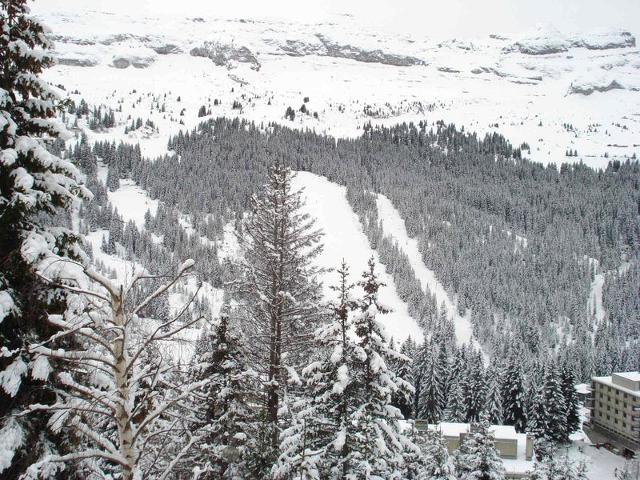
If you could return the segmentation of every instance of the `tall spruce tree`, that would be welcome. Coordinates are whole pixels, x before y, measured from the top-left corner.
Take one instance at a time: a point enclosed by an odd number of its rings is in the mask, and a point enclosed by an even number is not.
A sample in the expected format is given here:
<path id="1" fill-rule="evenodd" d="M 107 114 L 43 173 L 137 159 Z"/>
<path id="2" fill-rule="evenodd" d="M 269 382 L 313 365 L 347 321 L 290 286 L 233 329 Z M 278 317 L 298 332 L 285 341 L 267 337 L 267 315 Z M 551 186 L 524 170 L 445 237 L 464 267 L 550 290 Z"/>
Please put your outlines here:
<path id="1" fill-rule="evenodd" d="M 391 405 L 393 393 L 403 388 L 413 390 L 410 385 L 401 386 L 405 381 L 395 376 L 387 366 L 393 358 L 397 361 L 409 361 L 405 357 L 391 349 L 382 325 L 376 318 L 378 314 L 388 311 L 378 302 L 378 290 L 383 285 L 377 278 L 374 261 L 372 257 L 359 285 L 364 289 L 364 296 L 359 305 L 359 311 L 354 320 L 354 330 L 358 344 L 355 354 L 356 361 L 353 374 L 356 382 L 357 397 L 351 420 L 357 427 L 358 431 L 351 446 L 358 454 L 352 463 L 351 474 L 358 478 L 401 478 L 404 465 L 403 454 L 412 442 L 403 432 L 401 424 L 402 415 L 399 410 Z"/>
<path id="2" fill-rule="evenodd" d="M 581 425 L 580 414 L 580 407 L 577 394 L 575 387 L 575 377 L 573 371 L 566 365 L 564 365 L 561 370 L 561 389 L 565 404 L 565 413 L 566 435 L 564 441 L 568 441 L 568 436 L 579 429 Z"/>
<path id="3" fill-rule="evenodd" d="M 506 425 L 513 425 L 517 432 L 521 433 L 525 432 L 527 425 L 527 408 L 525 398 L 525 393 L 521 363 L 517 357 L 512 357 L 507 367 L 503 384 L 503 396 L 502 400 L 503 412 L 503 420 Z"/>
<path id="4" fill-rule="evenodd" d="M 318 328 L 314 336 L 321 356 L 302 370 L 302 379 L 304 383 L 304 397 L 295 414 L 294 423 L 282 433 L 281 454 L 276 471 L 276 478 L 286 478 L 292 475 L 296 478 L 345 478 L 351 470 L 351 464 L 358 452 L 353 450 L 352 446 L 357 430 L 351 419 L 356 405 L 356 385 L 354 376 L 357 344 L 352 334 L 352 314 L 358 305 L 350 293 L 355 286 L 349 282 L 348 267 L 344 261 L 337 272 L 339 276 L 338 283 L 330 288 L 337 294 L 337 299 L 331 305 L 331 317 L 328 323 Z"/>
<path id="5" fill-rule="evenodd" d="M 555 364 L 551 363 L 546 370 L 544 380 L 544 399 L 546 407 L 546 437 L 553 442 L 564 442 L 568 440 L 567 425 L 567 411 L 560 381 L 560 377 L 558 369 Z"/>
<path id="6" fill-rule="evenodd" d="M 241 302 L 243 328 L 252 347 L 248 352 L 251 367 L 257 372 L 262 382 L 260 394 L 264 395 L 263 432 L 265 444 L 258 447 L 267 464 L 274 465 L 279 455 L 280 433 L 281 424 L 279 414 L 289 376 L 305 364 L 313 331 L 317 328 L 320 315 L 320 289 L 316 277 L 320 270 L 311 263 L 321 250 L 321 232 L 315 228 L 315 220 L 302 210 L 304 203 L 301 192 L 292 190 L 292 169 L 277 161 L 270 169 L 267 182 L 260 196 L 253 196 L 252 212 L 244 227 L 244 234 L 239 239 L 244 250 L 243 279 L 237 287 Z"/>
<path id="7" fill-rule="evenodd" d="M 429 423 L 438 423 L 442 418 L 443 393 L 442 378 L 443 374 L 442 370 L 438 367 L 438 358 L 433 346 L 430 342 L 425 341 L 424 345 L 422 346 L 423 372 L 420 395 L 418 399 L 418 409 L 416 414 L 419 419 L 427 421 Z"/>
<path id="8" fill-rule="evenodd" d="M 35 360 L 28 352 L 28 345 L 48 337 L 53 331 L 46 321 L 47 312 L 60 311 L 63 307 L 63 298 L 59 291 L 44 284 L 35 273 L 33 265 L 45 251 L 62 256 L 79 256 L 75 236 L 69 229 L 51 226 L 50 216 L 70 210 L 78 198 L 91 196 L 81 184 L 81 174 L 72 164 L 46 151 L 56 138 L 65 138 L 66 132 L 55 116 L 64 107 L 59 94 L 40 77 L 42 71 L 53 64 L 52 44 L 43 25 L 30 16 L 26 0 L 5 0 L 0 3 L 0 345 L 2 352 L 0 356 L 0 436 L 4 443 L 0 474 L 4 478 L 17 478 L 31 464 L 49 453 L 60 451 L 60 441 L 48 432 L 45 414 L 35 414 L 25 417 L 15 415 L 34 403 L 48 404 L 56 400 L 46 386 L 49 368 L 35 368 Z M 58 468 L 51 465 L 49 475 L 53 477 Z M 37 365 L 42 367 L 46 362 L 42 359 Z"/>

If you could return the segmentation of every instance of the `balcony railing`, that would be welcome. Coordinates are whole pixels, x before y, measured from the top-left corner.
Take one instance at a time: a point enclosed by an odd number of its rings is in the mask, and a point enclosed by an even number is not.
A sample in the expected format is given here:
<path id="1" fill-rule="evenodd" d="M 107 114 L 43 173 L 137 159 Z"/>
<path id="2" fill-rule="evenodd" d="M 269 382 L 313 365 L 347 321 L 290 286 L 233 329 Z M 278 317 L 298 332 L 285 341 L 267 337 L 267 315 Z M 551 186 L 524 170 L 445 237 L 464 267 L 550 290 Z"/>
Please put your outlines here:
<path id="1" fill-rule="evenodd" d="M 640 405 L 636 406 L 633 406 L 632 409 L 634 412 L 640 412 Z"/>

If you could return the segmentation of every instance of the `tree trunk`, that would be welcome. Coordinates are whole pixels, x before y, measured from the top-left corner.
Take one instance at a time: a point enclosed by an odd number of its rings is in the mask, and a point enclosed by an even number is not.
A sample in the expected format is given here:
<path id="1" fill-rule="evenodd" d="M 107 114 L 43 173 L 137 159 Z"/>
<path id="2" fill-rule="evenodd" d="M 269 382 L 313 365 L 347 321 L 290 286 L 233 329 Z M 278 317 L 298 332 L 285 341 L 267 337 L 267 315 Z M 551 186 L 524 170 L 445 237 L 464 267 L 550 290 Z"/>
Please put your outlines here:
<path id="1" fill-rule="evenodd" d="M 123 306 L 122 287 L 118 295 L 112 295 L 112 310 L 114 313 L 114 324 L 121 329 L 119 334 L 113 342 L 113 350 L 115 358 L 115 365 L 114 376 L 119 398 L 116 404 L 115 416 L 118 432 L 120 452 L 127 463 L 122 466 L 123 470 L 123 480 L 132 480 L 135 463 L 135 451 L 133 443 L 133 431 L 131 423 L 129 408 L 130 402 L 130 393 L 129 376 L 127 370 L 128 359 L 125 346 L 126 338 L 126 321 Z"/>

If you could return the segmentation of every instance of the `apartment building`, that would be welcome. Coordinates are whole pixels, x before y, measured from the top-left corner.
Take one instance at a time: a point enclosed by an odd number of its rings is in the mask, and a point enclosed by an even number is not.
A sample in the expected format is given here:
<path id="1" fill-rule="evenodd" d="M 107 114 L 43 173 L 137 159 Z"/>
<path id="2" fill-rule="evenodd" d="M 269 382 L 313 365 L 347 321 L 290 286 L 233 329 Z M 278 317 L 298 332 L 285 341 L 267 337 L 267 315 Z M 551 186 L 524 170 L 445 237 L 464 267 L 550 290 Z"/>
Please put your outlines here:
<path id="1" fill-rule="evenodd" d="M 591 424 L 596 429 L 636 448 L 640 448 L 640 372 L 623 372 L 601 377 L 593 377 L 591 387 L 591 398 L 588 404 L 591 410 Z"/>

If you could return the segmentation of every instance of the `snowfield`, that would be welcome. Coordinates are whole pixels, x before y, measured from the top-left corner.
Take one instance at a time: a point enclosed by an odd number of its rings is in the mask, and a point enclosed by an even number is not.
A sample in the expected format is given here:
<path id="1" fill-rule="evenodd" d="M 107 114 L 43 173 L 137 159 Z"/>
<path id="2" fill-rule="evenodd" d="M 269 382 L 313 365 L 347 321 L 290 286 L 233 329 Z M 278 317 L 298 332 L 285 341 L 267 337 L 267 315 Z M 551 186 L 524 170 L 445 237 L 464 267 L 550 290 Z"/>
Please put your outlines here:
<path id="1" fill-rule="evenodd" d="M 317 226 L 326 234 L 323 239 L 324 249 L 317 261 L 319 266 L 330 269 L 337 269 L 344 259 L 349 267 L 352 282 L 357 282 L 362 272 L 366 270 L 369 258 L 373 256 L 376 262 L 376 270 L 381 281 L 387 285 L 380 289 L 379 298 L 382 304 L 389 307 L 392 311 L 379 317 L 386 329 L 387 334 L 397 341 L 404 341 L 408 336 L 421 343 L 423 337 L 422 332 L 415 320 L 409 315 L 406 303 L 400 299 L 392 277 L 387 273 L 384 265 L 380 263 L 377 252 L 372 249 L 357 216 L 348 203 L 346 196 L 346 188 L 331 182 L 324 177 L 307 172 L 298 172 L 292 182 L 294 190 L 303 190 L 303 197 L 307 200 L 305 211 L 317 219 Z M 333 299 L 336 295 L 329 287 L 337 283 L 337 273 L 329 271 L 324 276 L 324 292 L 327 299 Z"/>
<path id="2" fill-rule="evenodd" d="M 59 64 L 45 73 L 53 84 L 63 84 L 74 99 L 117 109 L 117 126 L 104 133 L 91 133 L 94 138 L 139 142 L 145 155 L 154 156 L 166 153 L 167 136 L 197 126 L 199 108 L 204 105 L 212 116 L 240 116 L 259 123 L 276 122 L 295 128 L 306 128 L 340 137 L 359 136 L 365 123 L 394 124 L 406 121 L 453 122 L 481 135 L 495 131 L 503 134 L 517 146 L 527 141 L 531 159 L 545 163 L 582 162 L 601 168 L 611 159 L 624 159 L 640 152 L 640 63 L 635 36 L 625 31 L 570 33 L 545 28 L 514 38 L 492 35 L 488 37 L 440 41 L 420 36 L 396 35 L 366 30 L 349 16 L 317 24 L 209 17 L 129 15 L 92 9 L 89 1 L 49 5 L 46 1 L 34 3 L 34 12 L 54 30 Z M 159 130 L 124 134 L 124 127 L 137 117 L 153 120 Z M 288 106 L 297 111 L 293 121 L 283 117 Z M 579 152 L 577 156 L 565 157 L 568 150 Z"/>

